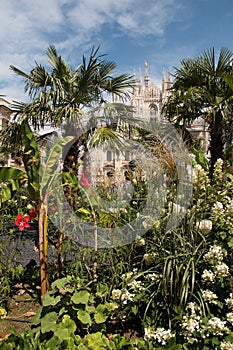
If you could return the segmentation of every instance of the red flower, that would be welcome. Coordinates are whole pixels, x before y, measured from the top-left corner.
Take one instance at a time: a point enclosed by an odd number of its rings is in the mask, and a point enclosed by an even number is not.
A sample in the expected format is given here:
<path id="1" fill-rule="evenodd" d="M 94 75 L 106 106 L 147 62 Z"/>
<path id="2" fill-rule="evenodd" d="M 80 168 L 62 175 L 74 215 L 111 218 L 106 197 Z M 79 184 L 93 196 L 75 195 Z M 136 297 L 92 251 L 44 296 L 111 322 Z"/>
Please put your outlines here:
<path id="1" fill-rule="evenodd" d="M 31 220 L 33 220 L 37 215 L 37 213 L 35 209 L 31 209 L 30 211 L 29 209 L 29 215 Z"/>
<path id="2" fill-rule="evenodd" d="M 19 230 L 22 231 L 26 228 L 30 228 L 30 224 L 29 223 L 31 219 L 31 218 L 32 217 L 28 216 L 23 217 L 22 214 L 18 214 L 16 217 L 16 221 L 15 219 L 14 223 L 17 227 L 18 225 Z"/>
<path id="3" fill-rule="evenodd" d="M 89 188 L 90 188 L 90 184 L 89 183 L 90 179 L 85 177 L 84 172 L 82 172 L 81 179 L 81 183 L 84 187 Z"/>

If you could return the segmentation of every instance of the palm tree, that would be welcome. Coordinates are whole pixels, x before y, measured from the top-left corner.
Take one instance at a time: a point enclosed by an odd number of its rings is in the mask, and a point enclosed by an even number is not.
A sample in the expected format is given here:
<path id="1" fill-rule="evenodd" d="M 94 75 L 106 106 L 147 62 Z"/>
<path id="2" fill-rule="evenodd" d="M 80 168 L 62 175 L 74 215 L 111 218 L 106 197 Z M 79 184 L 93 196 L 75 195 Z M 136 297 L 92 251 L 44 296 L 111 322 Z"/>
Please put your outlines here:
<path id="1" fill-rule="evenodd" d="M 133 77 L 127 74 L 115 75 L 116 64 L 114 62 L 105 60 L 103 55 L 98 54 L 99 48 L 95 49 L 93 47 L 88 60 L 84 55 L 82 58 L 82 63 L 73 70 L 57 52 L 54 46 L 49 46 L 47 50 L 47 55 L 49 66 L 49 70 L 37 63 L 29 74 L 22 71 L 14 66 L 9 66 L 16 74 L 24 78 L 25 84 L 25 89 L 32 101 L 28 103 L 15 103 L 15 118 L 18 122 L 26 118 L 36 131 L 48 125 L 55 128 L 62 125 L 64 132 L 68 135 L 76 136 L 76 129 L 83 127 L 83 121 L 87 122 L 85 118 L 83 110 L 89 108 L 93 108 L 102 104 L 108 96 L 118 96 L 124 101 L 128 99 L 134 83 Z M 77 163 L 79 155 L 78 147 L 81 141 L 78 136 L 77 139 L 73 144 L 66 158 L 66 163 L 65 167 L 72 167 L 72 164 Z M 109 137 L 109 126 L 98 130 L 100 134 L 100 138 L 104 137 L 105 132 Z M 4 141 L 9 142 L 9 135 L 6 129 Z M 92 118 L 92 125 L 97 124 Z"/>
<path id="2" fill-rule="evenodd" d="M 210 173 L 212 173 L 214 165 L 218 158 L 223 158 L 224 150 L 229 141 L 232 137 L 232 105 L 233 91 L 227 81 L 226 77 L 232 76 L 233 72 L 232 68 L 233 52 L 226 48 L 222 48 L 217 58 L 213 47 L 195 58 L 191 59 L 185 59 L 181 60 L 179 68 L 176 68 L 174 76 L 174 83 L 172 88 L 171 95 L 163 108 L 164 113 L 166 118 L 177 125 L 181 126 L 185 129 L 195 120 L 200 117 L 204 119 L 208 126 L 210 135 L 210 142 L 209 146 L 210 156 Z M 228 129 L 231 124 L 231 130 Z"/>
<path id="3" fill-rule="evenodd" d="M 28 74 L 13 66 L 9 66 L 16 74 L 22 76 L 25 81 L 25 90 L 29 95 L 33 102 L 22 104 L 18 104 L 18 114 L 20 111 L 20 118 L 27 117 L 32 125 L 35 129 L 42 128 L 47 125 L 58 127 L 62 122 L 72 121 L 75 117 L 77 122 L 82 115 L 82 109 L 85 107 L 93 107 L 105 101 L 104 97 L 106 93 L 127 99 L 130 95 L 129 90 L 133 85 L 133 78 L 127 74 L 122 74 L 115 77 L 114 70 L 117 66 L 114 62 L 103 59 L 103 55 L 98 55 L 99 48 L 92 49 L 88 62 L 85 56 L 82 57 L 82 63 L 73 69 L 68 65 L 66 61 L 59 56 L 54 46 L 49 46 L 47 52 L 48 62 L 50 66 L 50 70 L 36 63 L 35 67 Z"/>
<path id="4" fill-rule="evenodd" d="M 133 78 L 126 74 L 115 76 L 114 71 L 116 64 L 110 61 L 103 60 L 103 55 L 98 55 L 98 50 L 93 49 L 88 60 L 83 55 L 82 62 L 77 68 L 73 69 L 58 55 L 54 46 L 49 46 L 47 52 L 49 66 L 50 70 L 45 69 L 42 65 L 36 64 L 29 74 L 24 72 L 13 66 L 10 67 L 16 74 L 24 78 L 25 82 L 25 91 L 28 92 L 31 102 L 27 103 L 15 103 L 15 112 L 14 119 L 19 125 L 26 121 L 32 125 L 36 131 L 48 125 L 55 128 L 62 126 L 67 132 L 69 134 L 76 137 L 75 147 L 70 149 L 69 155 L 74 154 L 76 158 L 71 161 L 76 163 L 80 155 L 79 148 L 80 144 L 84 145 L 87 154 L 87 139 L 94 144 L 98 143 L 100 139 L 104 140 L 109 139 L 114 139 L 116 134 L 109 130 L 108 124 L 99 128 L 94 116 L 90 120 L 84 119 L 87 115 L 82 111 L 86 108 L 96 108 L 104 102 L 105 94 L 120 96 L 123 100 L 129 98 L 130 90 L 134 83 Z M 40 250 L 42 295 L 46 292 L 48 283 L 47 276 L 47 254 L 48 252 L 46 234 L 47 236 L 47 204 L 48 198 L 47 193 L 42 193 L 38 201 L 39 221 L 39 240 Z M 91 127 L 84 135 L 78 135 L 74 132 L 75 128 L 82 128 L 83 122 L 90 123 Z M 5 129 L 3 143 L 9 140 L 9 130 Z M 123 120 L 126 119 L 126 114 L 117 113 L 118 118 Z M 61 244 L 62 238 L 62 231 L 59 235 L 59 244 Z M 117 105 L 111 109 L 117 110 Z M 93 136 L 92 140 L 89 135 Z"/>

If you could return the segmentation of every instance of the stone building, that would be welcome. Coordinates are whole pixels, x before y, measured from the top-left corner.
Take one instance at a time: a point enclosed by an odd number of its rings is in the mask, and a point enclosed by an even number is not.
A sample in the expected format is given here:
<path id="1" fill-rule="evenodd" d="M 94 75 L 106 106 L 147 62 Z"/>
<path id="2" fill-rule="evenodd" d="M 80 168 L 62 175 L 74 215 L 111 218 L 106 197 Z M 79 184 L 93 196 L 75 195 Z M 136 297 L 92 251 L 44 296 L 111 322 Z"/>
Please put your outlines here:
<path id="1" fill-rule="evenodd" d="M 162 74 L 160 87 L 150 80 L 148 63 L 146 61 L 144 75 L 140 72 L 138 77 L 135 72 L 134 74 L 135 86 L 132 93 L 131 103 L 135 110 L 135 115 L 148 121 L 156 121 L 160 123 L 166 123 L 162 115 L 162 108 L 163 104 L 167 99 L 170 93 L 170 90 L 172 86 L 172 77 L 169 71 L 166 75 L 163 69 Z M 133 154 L 131 154 L 126 150 L 120 155 L 116 155 L 111 149 L 104 152 L 95 152 L 93 159 L 93 174 L 98 173 L 97 166 L 100 174 L 111 181 L 115 183 L 117 178 L 123 181 L 125 172 L 127 173 L 128 164 L 133 158 Z M 198 118 L 188 129 L 195 138 L 197 138 L 207 154 L 208 153 L 209 135 L 207 128 L 207 126 L 202 118 Z"/>
<path id="2" fill-rule="evenodd" d="M 157 86 L 154 82 L 150 82 L 150 79 L 148 71 L 148 64 L 149 63 L 145 62 L 145 73 L 143 78 L 142 73 L 139 74 L 139 78 L 137 78 L 136 73 L 134 73 L 135 87 L 133 90 L 132 100 L 132 104 L 136 109 L 136 114 L 141 117 L 151 120 L 155 119 L 159 121 L 161 120 L 162 110 L 162 104 L 166 101 L 169 94 L 169 90 L 172 85 L 172 78 L 170 73 L 165 75 L 164 69 L 162 73 L 161 87 Z"/>
<path id="3" fill-rule="evenodd" d="M 144 71 L 144 75 L 140 72 L 138 77 L 135 72 L 134 74 L 135 86 L 132 92 L 132 97 L 130 103 L 135 109 L 135 113 L 138 117 L 143 118 L 149 121 L 155 120 L 162 123 L 164 122 L 162 115 L 162 106 L 169 96 L 172 85 L 172 77 L 170 73 L 165 74 L 164 70 L 162 71 L 161 82 L 160 86 L 156 85 L 150 78 L 149 73 L 149 67 L 147 62 L 145 62 Z M 105 148 L 96 150 L 94 148 L 90 153 L 90 159 L 89 163 L 91 166 L 90 173 L 92 174 L 91 179 L 94 184 L 99 179 L 103 179 L 111 184 L 117 182 L 124 182 L 127 175 L 128 163 L 133 160 L 134 155 L 126 149 L 122 150 L 121 154 L 117 154 L 114 150 Z M 199 118 L 188 128 L 194 136 L 199 139 L 206 153 L 208 152 L 208 131 L 203 119 Z M 2 98 L 0 98 L 0 127 L 4 127 L 9 122 L 12 111 L 9 102 Z M 12 159 L 5 160 L 6 165 L 12 165 Z"/>
<path id="4" fill-rule="evenodd" d="M 10 121 L 12 113 L 11 105 L 8 101 L 1 97 L 0 98 L 0 130 L 6 126 L 7 126 Z M 0 153 L 0 164 L 3 165 L 7 166 L 11 166 L 15 163 L 14 162 L 11 157 L 6 158 L 6 160 Z"/>
<path id="5" fill-rule="evenodd" d="M 164 69 L 162 72 L 161 88 L 157 86 L 152 82 L 150 84 L 150 79 L 148 71 L 148 64 L 149 63 L 145 62 L 145 73 L 143 78 L 141 72 L 138 79 L 134 73 L 136 87 L 133 92 L 132 100 L 132 104 L 136 109 L 136 114 L 148 120 L 155 120 L 163 123 L 162 110 L 162 106 L 169 96 L 172 85 L 172 77 L 170 73 L 165 74 Z M 189 125 L 188 129 L 195 138 L 199 140 L 200 143 L 203 147 L 207 155 L 208 152 L 209 140 L 209 135 L 208 128 L 205 122 L 202 118 L 199 118 Z"/>

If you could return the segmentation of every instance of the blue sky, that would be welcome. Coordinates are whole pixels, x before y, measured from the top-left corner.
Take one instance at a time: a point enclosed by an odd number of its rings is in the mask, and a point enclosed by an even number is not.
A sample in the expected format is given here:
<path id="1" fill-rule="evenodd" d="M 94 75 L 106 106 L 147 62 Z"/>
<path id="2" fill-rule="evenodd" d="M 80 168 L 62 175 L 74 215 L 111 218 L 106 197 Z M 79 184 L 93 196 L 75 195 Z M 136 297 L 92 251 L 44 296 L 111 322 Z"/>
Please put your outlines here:
<path id="1" fill-rule="evenodd" d="M 48 46 L 52 44 L 67 62 L 74 67 L 80 63 L 83 54 L 88 54 L 93 46 L 100 46 L 100 53 L 107 53 L 107 58 L 117 63 L 117 73 L 128 73 L 133 74 L 134 69 L 138 75 L 140 69 L 144 73 L 144 62 L 147 61 L 149 66 L 149 73 L 151 80 L 159 84 L 162 69 L 173 71 L 173 66 L 178 66 L 181 59 L 198 55 L 204 50 L 214 46 L 217 52 L 222 46 L 233 50 L 233 0 L 228 0 L 9 0 L 0 0 L 0 36 L 1 42 L 0 65 L 0 94 L 6 95 L 7 100 L 26 100 L 22 79 L 9 70 L 9 65 L 14 65 L 28 73 L 36 61 L 46 66 L 46 57 L 45 53 Z"/>

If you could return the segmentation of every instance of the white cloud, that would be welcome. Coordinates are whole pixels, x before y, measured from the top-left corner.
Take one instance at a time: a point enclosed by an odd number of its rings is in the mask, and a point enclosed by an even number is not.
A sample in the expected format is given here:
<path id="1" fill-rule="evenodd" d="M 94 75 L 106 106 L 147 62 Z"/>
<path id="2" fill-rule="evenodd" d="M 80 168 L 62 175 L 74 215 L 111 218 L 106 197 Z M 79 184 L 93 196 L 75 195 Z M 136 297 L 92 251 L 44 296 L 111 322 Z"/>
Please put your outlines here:
<path id="1" fill-rule="evenodd" d="M 177 0 L 102 0 L 1 0 L 0 9 L 0 36 L 1 44 L 0 67 L 0 86 L 8 86 L 5 90 L 10 91 L 10 84 L 12 84 L 12 93 L 16 91 L 15 84 L 16 78 L 9 69 L 9 65 L 14 65 L 23 70 L 29 71 L 36 59 L 41 63 L 45 63 L 45 53 L 47 46 L 53 43 L 62 55 L 68 56 L 78 48 L 88 45 L 93 44 L 93 38 L 100 33 L 103 26 L 108 26 L 110 35 L 122 35 L 134 38 L 152 34 L 159 36 L 163 34 L 167 24 L 175 19 L 177 7 Z M 83 52 L 78 55 L 80 59 Z"/>

